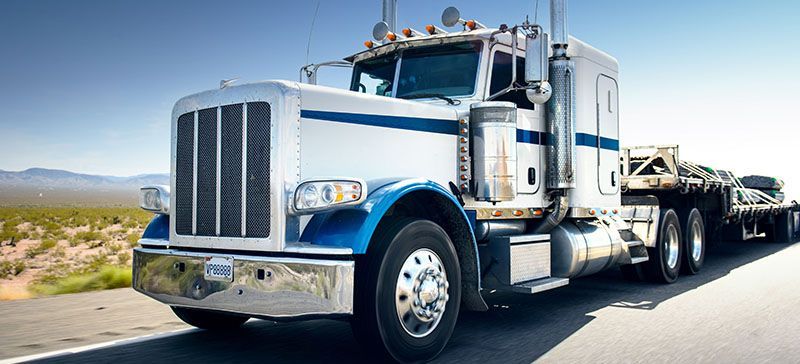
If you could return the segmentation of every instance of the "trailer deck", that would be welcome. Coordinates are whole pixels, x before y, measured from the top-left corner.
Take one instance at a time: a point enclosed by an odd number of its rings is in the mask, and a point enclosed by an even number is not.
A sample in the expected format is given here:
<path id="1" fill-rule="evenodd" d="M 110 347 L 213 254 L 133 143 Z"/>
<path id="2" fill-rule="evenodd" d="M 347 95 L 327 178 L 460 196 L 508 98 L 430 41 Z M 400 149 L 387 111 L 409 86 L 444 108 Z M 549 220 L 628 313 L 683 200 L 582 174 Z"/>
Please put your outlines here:
<path id="1" fill-rule="evenodd" d="M 679 145 L 655 145 L 653 146 L 641 146 L 625 147 L 621 149 L 622 185 L 623 194 L 640 194 L 676 191 L 682 194 L 696 193 L 719 194 L 723 199 L 722 204 L 724 208 L 723 218 L 735 220 L 750 216 L 775 215 L 788 210 L 798 211 L 797 202 L 784 202 L 758 189 L 745 187 L 739 178 L 731 171 L 716 169 L 679 159 Z"/>

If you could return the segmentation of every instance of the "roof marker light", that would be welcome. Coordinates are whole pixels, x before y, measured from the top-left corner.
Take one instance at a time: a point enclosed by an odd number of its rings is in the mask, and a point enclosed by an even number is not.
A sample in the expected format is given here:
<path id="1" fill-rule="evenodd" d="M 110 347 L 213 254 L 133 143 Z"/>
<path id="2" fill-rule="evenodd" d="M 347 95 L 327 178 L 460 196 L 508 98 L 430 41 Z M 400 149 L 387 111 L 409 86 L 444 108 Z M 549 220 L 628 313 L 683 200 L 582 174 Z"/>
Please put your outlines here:
<path id="1" fill-rule="evenodd" d="M 477 21 L 473 19 L 474 20 L 469 20 L 464 23 L 465 27 L 471 30 L 480 29 L 482 29 L 487 28 L 484 25 Z"/>
<path id="2" fill-rule="evenodd" d="M 416 37 L 425 36 L 425 34 L 418 31 L 414 29 L 410 28 L 404 28 L 402 31 L 403 35 L 406 37 Z"/>
<path id="3" fill-rule="evenodd" d="M 425 26 L 427 32 L 431 35 L 440 34 L 446 34 L 448 33 L 444 30 L 432 24 L 429 24 Z"/>

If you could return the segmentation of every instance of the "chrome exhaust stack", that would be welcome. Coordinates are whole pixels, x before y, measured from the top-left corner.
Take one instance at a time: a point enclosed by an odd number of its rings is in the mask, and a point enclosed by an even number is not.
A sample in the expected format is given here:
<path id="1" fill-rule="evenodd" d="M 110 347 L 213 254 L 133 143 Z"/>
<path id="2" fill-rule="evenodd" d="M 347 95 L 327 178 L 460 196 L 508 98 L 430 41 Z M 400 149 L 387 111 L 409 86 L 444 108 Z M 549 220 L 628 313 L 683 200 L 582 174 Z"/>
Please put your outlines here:
<path id="1" fill-rule="evenodd" d="M 396 26 L 397 22 L 397 0 L 383 0 L 382 15 L 382 21 L 386 23 L 389 31 L 396 34 L 397 32 Z"/>
<path id="2" fill-rule="evenodd" d="M 568 190 L 576 187 L 575 180 L 576 163 L 574 158 L 575 152 L 575 117 L 576 111 L 575 94 L 574 63 L 567 56 L 566 50 L 568 46 L 567 9 L 566 0 L 551 0 L 550 4 L 551 26 L 551 34 L 553 53 L 549 66 L 549 81 L 552 87 L 552 94 L 546 104 L 547 138 L 547 163 L 546 186 L 556 198 L 554 211 L 536 229 L 536 233 L 548 233 L 564 219 L 569 205 Z"/>

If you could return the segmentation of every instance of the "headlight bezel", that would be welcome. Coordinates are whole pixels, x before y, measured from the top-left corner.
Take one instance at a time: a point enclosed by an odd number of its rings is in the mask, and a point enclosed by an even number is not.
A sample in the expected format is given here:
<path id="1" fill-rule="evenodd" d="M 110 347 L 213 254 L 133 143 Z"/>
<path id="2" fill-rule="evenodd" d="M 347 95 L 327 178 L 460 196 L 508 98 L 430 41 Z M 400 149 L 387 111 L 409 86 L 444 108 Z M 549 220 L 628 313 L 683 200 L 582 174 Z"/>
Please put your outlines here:
<path id="1" fill-rule="evenodd" d="M 139 195 L 139 207 L 146 211 L 152 212 L 158 214 L 169 215 L 170 211 L 170 190 L 169 186 L 161 185 L 147 185 L 140 187 Z"/>
<path id="2" fill-rule="evenodd" d="M 367 185 L 363 179 L 346 177 L 328 177 L 324 178 L 313 178 L 304 180 L 297 184 L 292 193 L 289 203 L 289 213 L 292 215 L 304 215 L 333 210 L 360 204 L 366 199 L 367 193 Z M 308 201 L 306 194 L 309 193 L 309 188 L 316 188 L 316 198 L 313 205 L 309 206 L 306 202 Z M 324 201 L 323 193 L 326 191 L 331 193 L 331 189 L 337 194 L 341 195 L 341 200 L 337 200 L 336 195 L 328 202 Z M 352 197 L 353 192 L 357 194 L 355 198 Z M 337 190 L 337 186 L 342 188 Z"/>

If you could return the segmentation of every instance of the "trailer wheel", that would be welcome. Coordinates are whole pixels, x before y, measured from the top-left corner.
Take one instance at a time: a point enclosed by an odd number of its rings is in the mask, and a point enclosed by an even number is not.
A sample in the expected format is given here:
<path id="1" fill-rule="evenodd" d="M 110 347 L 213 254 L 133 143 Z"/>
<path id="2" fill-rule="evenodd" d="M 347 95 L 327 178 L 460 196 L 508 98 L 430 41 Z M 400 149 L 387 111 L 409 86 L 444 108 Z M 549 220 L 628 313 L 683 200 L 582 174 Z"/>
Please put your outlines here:
<path id="1" fill-rule="evenodd" d="M 681 243 L 682 237 L 680 223 L 677 215 L 673 209 L 661 209 L 658 237 L 654 248 L 648 248 L 648 253 L 650 258 L 645 264 L 644 269 L 647 276 L 651 281 L 661 283 L 673 283 L 678 277 L 680 272 L 682 248 L 683 244 Z"/>
<path id="2" fill-rule="evenodd" d="M 198 328 L 210 330 L 227 330 L 236 329 L 249 320 L 250 317 L 230 314 L 220 312 L 180 307 L 170 306 L 176 316 L 186 323 Z"/>
<path id="3" fill-rule="evenodd" d="M 774 224 L 768 226 L 766 232 L 767 240 L 782 243 L 793 243 L 794 227 L 794 220 L 791 212 L 783 212 L 775 216 L 774 220 L 775 220 Z"/>
<path id="4" fill-rule="evenodd" d="M 390 222 L 375 234 L 367 255 L 357 259 L 354 317 L 351 322 L 354 334 L 363 347 L 386 359 L 390 358 L 400 362 L 416 362 L 430 360 L 441 352 L 451 337 L 459 311 L 461 288 L 459 262 L 453 245 L 443 229 L 432 221 L 410 218 L 402 218 Z"/>
<path id="5" fill-rule="evenodd" d="M 681 222 L 681 228 L 684 234 L 683 239 L 683 256 L 681 268 L 681 272 L 694 275 L 699 272 L 703 264 L 707 246 L 706 241 L 705 225 L 701 214 L 698 209 L 694 208 L 687 210 L 680 214 Z"/>

